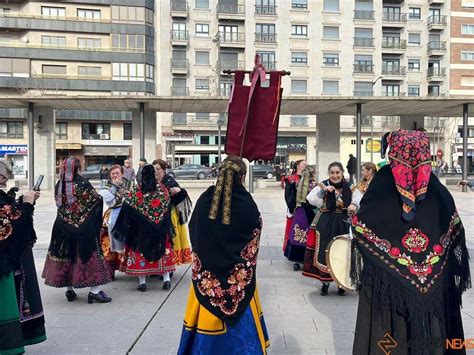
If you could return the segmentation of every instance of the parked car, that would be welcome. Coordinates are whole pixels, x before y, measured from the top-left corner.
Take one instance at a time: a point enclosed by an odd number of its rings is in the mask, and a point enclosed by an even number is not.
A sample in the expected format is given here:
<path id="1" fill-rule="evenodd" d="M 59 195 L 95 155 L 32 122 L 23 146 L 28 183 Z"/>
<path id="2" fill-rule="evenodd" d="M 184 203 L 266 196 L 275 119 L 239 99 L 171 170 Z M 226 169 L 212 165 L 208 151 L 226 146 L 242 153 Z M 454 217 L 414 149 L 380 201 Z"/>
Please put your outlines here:
<path id="1" fill-rule="evenodd" d="M 257 164 L 253 166 L 253 174 L 254 178 L 261 178 L 272 179 L 275 175 L 275 170 L 272 166 L 268 165 L 259 165 Z"/>
<path id="2" fill-rule="evenodd" d="M 177 178 L 190 178 L 205 179 L 212 176 L 212 169 L 202 165 L 194 164 L 183 164 L 167 171 L 170 176 Z"/>
<path id="3" fill-rule="evenodd" d="M 93 164 L 95 165 L 90 165 L 83 170 L 82 173 L 82 177 L 88 180 L 93 179 L 91 180 L 97 179 L 95 180 L 99 179 L 99 175 L 101 168 L 103 164 Z M 106 165 L 110 172 L 111 165 L 110 164 L 106 164 Z"/>

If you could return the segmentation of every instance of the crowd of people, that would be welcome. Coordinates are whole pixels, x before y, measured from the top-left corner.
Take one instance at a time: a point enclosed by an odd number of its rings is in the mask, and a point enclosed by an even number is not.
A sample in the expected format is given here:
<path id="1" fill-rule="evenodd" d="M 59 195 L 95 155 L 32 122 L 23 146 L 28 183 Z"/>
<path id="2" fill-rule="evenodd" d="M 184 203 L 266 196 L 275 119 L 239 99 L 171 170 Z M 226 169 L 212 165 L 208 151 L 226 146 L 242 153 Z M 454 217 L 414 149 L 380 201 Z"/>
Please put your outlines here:
<path id="1" fill-rule="evenodd" d="M 265 354 L 270 343 L 258 294 L 256 270 L 263 221 L 256 203 L 244 185 L 247 167 L 239 157 L 229 156 L 220 165 L 216 182 L 199 197 L 194 208 L 187 193 L 172 176 L 166 174 L 167 163 L 159 158 L 148 164 L 144 158 L 136 175 L 129 160 L 122 166 L 113 164 L 98 192 L 82 175 L 80 163 L 74 156 L 64 160 L 55 190 L 57 213 L 42 275 L 46 285 L 64 289 L 67 301 L 72 302 L 77 298 L 76 289 L 88 288 L 87 303 L 113 301 L 100 287 L 114 280 L 117 270 L 138 279 L 137 290 L 147 292 L 147 276 L 162 278 L 164 290 L 170 290 L 172 275 L 177 265 L 192 263 L 192 280 L 187 303 L 178 355 L 222 353 Z M 460 309 L 462 293 L 471 286 L 468 255 L 463 227 L 451 195 L 432 172 L 428 137 L 423 132 L 398 130 L 385 134 L 382 145 L 384 152 L 389 148 L 387 164 L 379 168 L 371 163 L 363 163 L 361 180 L 351 170 L 349 181 L 344 177 L 345 169 L 339 161 L 329 164 L 326 177 L 316 181 L 314 169 L 304 160 L 295 162 L 293 174 L 285 177 L 286 225 L 284 233 L 283 253 L 293 264 L 293 269 L 321 282 L 320 296 L 328 296 L 331 282 L 336 281 L 338 296 L 345 296 L 347 289 L 334 275 L 326 252 L 335 237 L 351 235 L 351 268 L 349 272 L 353 287 L 360 293 L 354 341 L 354 354 L 370 354 L 379 349 L 378 344 L 388 334 L 410 354 L 445 354 L 445 339 L 464 339 Z M 44 318 L 32 251 L 36 238 L 33 226 L 33 210 L 40 191 L 30 191 L 17 201 L 14 190 L 0 192 L 0 332 L 0 354 L 22 353 L 25 346 L 46 340 Z M 0 163 L 0 185 L 9 175 Z M 351 156 L 347 168 L 355 169 L 356 158 Z"/>

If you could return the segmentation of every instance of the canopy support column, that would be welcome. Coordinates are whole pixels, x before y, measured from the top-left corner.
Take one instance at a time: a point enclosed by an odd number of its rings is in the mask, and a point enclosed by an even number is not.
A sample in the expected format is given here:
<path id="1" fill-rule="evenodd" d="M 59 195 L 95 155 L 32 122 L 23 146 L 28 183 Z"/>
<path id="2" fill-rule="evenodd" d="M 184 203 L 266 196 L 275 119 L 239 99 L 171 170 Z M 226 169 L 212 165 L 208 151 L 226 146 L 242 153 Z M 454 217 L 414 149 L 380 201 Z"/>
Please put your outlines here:
<path id="1" fill-rule="evenodd" d="M 463 154 L 462 179 L 467 181 L 468 171 L 468 158 L 467 154 L 468 150 L 468 128 L 469 108 L 469 104 L 464 103 L 466 104 L 463 104 L 463 135 L 462 133 L 463 140 L 463 144 L 462 148 Z M 463 186 L 463 192 L 467 192 L 467 186 Z"/>
<path id="2" fill-rule="evenodd" d="M 357 103 L 356 122 L 356 157 L 357 161 L 356 170 L 356 176 L 355 180 L 357 181 L 360 179 L 361 173 L 361 163 L 362 156 L 361 158 L 362 152 L 361 148 L 362 144 L 361 134 L 362 126 L 362 105 L 361 103 Z"/>
<path id="3" fill-rule="evenodd" d="M 34 178 L 35 180 L 34 167 L 35 157 L 34 150 L 35 152 L 34 139 L 34 103 L 28 102 L 28 120 L 27 124 L 28 128 L 28 186 L 30 190 L 35 184 Z"/>

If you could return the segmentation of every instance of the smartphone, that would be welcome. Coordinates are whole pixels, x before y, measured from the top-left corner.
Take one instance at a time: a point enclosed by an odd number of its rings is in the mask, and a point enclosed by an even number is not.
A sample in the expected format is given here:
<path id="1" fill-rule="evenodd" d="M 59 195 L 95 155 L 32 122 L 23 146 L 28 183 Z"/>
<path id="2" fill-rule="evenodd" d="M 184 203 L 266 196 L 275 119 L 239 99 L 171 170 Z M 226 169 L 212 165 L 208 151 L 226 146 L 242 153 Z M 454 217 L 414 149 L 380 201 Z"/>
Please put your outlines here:
<path id="1" fill-rule="evenodd" d="M 39 176 L 34 186 L 33 185 L 33 190 L 35 191 L 39 191 L 40 189 L 40 187 L 44 178 L 44 175 L 39 175 Z"/>

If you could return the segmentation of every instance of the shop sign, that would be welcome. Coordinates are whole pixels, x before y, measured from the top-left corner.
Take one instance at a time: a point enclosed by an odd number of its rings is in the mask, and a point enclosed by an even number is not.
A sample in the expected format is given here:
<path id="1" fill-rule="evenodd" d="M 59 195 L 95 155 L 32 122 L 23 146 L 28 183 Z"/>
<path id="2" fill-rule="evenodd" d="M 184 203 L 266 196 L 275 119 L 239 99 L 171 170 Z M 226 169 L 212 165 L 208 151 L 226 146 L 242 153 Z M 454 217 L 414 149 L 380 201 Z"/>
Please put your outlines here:
<path id="1" fill-rule="evenodd" d="M 28 152 L 28 146 L 26 145 L 0 145 L 0 154 L 1 156 L 8 155 L 26 155 Z"/>
<path id="2" fill-rule="evenodd" d="M 366 141 L 366 152 L 372 152 L 376 153 L 381 151 L 381 141 L 379 140 L 373 140 L 369 138 Z"/>

